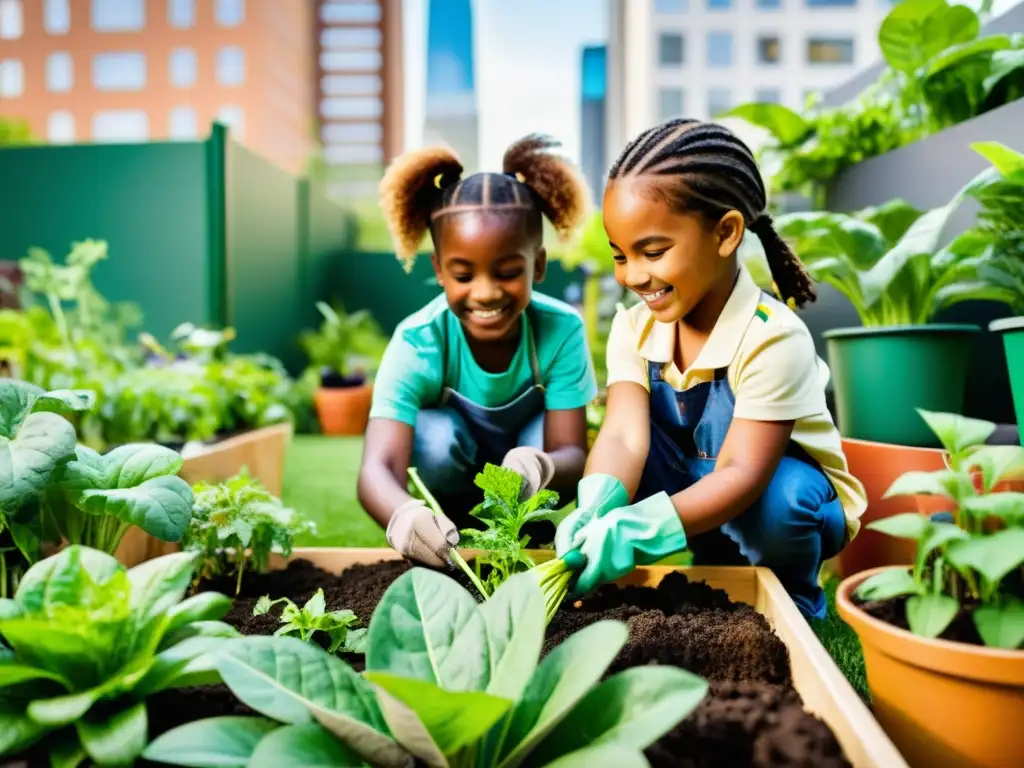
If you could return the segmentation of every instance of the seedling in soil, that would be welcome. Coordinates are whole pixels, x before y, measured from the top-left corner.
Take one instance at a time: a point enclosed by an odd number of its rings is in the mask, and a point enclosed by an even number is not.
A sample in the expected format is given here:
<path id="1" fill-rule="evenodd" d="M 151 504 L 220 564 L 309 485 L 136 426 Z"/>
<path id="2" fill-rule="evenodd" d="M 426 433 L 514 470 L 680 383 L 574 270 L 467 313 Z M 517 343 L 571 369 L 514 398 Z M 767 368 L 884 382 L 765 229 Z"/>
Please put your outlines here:
<path id="1" fill-rule="evenodd" d="M 290 557 L 295 536 L 315 532 L 315 524 L 302 518 L 295 510 L 287 507 L 244 470 L 223 483 L 213 485 L 202 483 L 195 485 L 195 501 L 192 519 L 183 539 L 183 549 L 199 554 L 196 582 L 232 572 L 236 578 L 236 595 L 240 590 L 245 571 L 267 573 L 272 552 Z"/>
<path id="2" fill-rule="evenodd" d="M 598 621 L 575 633 L 540 659 L 544 638 L 544 597 L 529 573 L 513 576 L 482 604 L 450 577 L 425 568 L 415 568 L 399 577 L 386 591 L 370 623 L 365 675 L 358 674 L 340 658 L 288 637 L 246 637 L 228 644 L 213 660 L 233 694 L 264 717 L 220 717 L 185 724 L 153 740 L 143 756 L 150 761 L 178 764 L 187 750 L 192 767 L 224 765 L 225 745 L 231 745 L 233 764 L 369 765 L 390 768 L 415 765 L 490 768 L 517 768 L 524 765 L 646 766 L 642 753 L 697 707 L 707 694 L 708 684 L 696 675 L 671 665 L 642 665 L 602 678 L 628 640 L 628 628 L 622 621 Z"/>
<path id="3" fill-rule="evenodd" d="M 322 587 L 300 608 L 292 601 L 285 597 L 271 600 L 268 594 L 261 597 L 254 608 L 253 616 L 266 614 L 278 603 L 284 604 L 280 617 L 281 626 L 274 632 L 276 636 L 293 635 L 298 636 L 303 642 L 310 643 L 317 632 L 323 632 L 329 639 L 328 652 L 366 653 L 366 628 L 356 628 L 360 621 L 353 611 L 345 609 L 327 612 L 325 597 Z"/>
<path id="4" fill-rule="evenodd" d="M 871 523 L 866 527 L 893 536 L 917 541 L 916 559 L 912 569 L 890 569 L 864 581 L 854 594 L 862 601 L 885 601 L 906 597 L 906 621 L 913 634 L 933 639 L 945 633 L 961 613 L 968 613 L 984 645 L 1015 650 L 1024 645 L 1024 492 L 992 492 L 1006 475 L 1024 469 L 1024 447 L 983 445 L 996 427 L 992 423 L 956 415 L 918 410 L 949 453 L 948 469 L 931 472 L 912 471 L 900 476 L 886 492 L 886 497 L 909 495 L 937 495 L 949 500 L 956 506 L 955 523 L 940 522 L 918 513 L 900 514 Z"/>

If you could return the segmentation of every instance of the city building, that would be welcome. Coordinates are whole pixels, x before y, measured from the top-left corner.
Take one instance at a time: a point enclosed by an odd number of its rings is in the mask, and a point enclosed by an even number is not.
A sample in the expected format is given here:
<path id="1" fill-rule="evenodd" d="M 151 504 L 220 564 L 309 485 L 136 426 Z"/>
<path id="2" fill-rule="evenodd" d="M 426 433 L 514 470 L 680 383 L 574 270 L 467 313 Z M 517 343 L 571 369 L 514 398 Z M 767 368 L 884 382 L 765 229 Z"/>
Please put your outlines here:
<path id="1" fill-rule="evenodd" d="M 303 2 L 256 2 L 252 0 L 0 0 L 0 115 L 26 118 L 39 138 L 56 143 L 194 139 L 206 136 L 214 119 L 227 124 L 237 141 L 294 174 L 303 171 L 316 144 L 315 4 Z"/>
<path id="2" fill-rule="evenodd" d="M 607 163 L 606 134 L 607 46 L 586 46 L 582 49 L 580 81 L 581 88 L 580 131 L 580 166 L 590 187 L 593 201 L 602 200 Z"/>
<path id="3" fill-rule="evenodd" d="M 880 22 L 891 8 L 890 0 L 609 0 L 608 150 L 612 158 L 634 136 L 661 120 L 682 116 L 708 120 L 746 101 L 779 102 L 793 109 L 802 108 L 808 95 L 837 86 L 880 58 L 877 36 Z"/>
<path id="4" fill-rule="evenodd" d="M 478 171 L 479 143 L 479 123 L 475 84 L 473 40 L 473 18 L 470 0 L 427 0 L 429 4 L 427 38 L 427 70 L 424 144 L 448 144 L 459 154 L 464 167 L 470 172 Z"/>

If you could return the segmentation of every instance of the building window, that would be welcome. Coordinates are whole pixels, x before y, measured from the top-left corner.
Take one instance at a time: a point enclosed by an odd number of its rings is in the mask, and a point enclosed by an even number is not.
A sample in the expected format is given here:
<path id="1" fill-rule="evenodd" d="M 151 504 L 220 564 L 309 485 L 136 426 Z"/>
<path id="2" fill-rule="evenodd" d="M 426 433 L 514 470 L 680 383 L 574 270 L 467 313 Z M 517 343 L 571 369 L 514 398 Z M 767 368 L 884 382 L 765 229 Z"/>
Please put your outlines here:
<path id="1" fill-rule="evenodd" d="M 810 38 L 807 42 L 807 62 L 814 64 L 853 64 L 854 42 L 852 38 Z"/>
<path id="2" fill-rule="evenodd" d="M 729 32 L 709 32 L 707 40 L 707 62 L 710 67 L 727 67 L 732 65 L 733 59 L 733 35 Z"/>
<path id="3" fill-rule="evenodd" d="M 104 32 L 114 32 L 137 31 L 143 29 L 145 25 L 145 5 L 144 0 L 92 0 L 91 22 L 94 30 Z"/>
<path id="4" fill-rule="evenodd" d="M 684 62 L 684 43 L 682 35 L 677 33 L 661 33 L 659 36 L 659 64 L 662 66 L 681 66 Z"/>
<path id="5" fill-rule="evenodd" d="M 762 103 L 780 104 L 782 100 L 781 91 L 779 88 L 758 88 L 755 92 L 755 102 Z"/>
<path id="6" fill-rule="evenodd" d="M 757 7 L 760 9 L 772 10 L 776 10 L 781 8 L 781 0 L 757 0 Z"/>
<path id="7" fill-rule="evenodd" d="M 323 77 L 321 81 L 321 91 L 326 95 L 356 95 L 377 94 L 381 92 L 383 87 L 382 78 L 378 75 L 329 75 Z"/>
<path id="8" fill-rule="evenodd" d="M 320 11 L 321 20 L 326 23 L 378 23 L 381 18 L 381 11 L 378 2 L 334 2 L 321 4 Z"/>
<path id="9" fill-rule="evenodd" d="M 655 0 L 655 12 L 661 14 L 676 14 L 685 12 L 688 8 L 688 0 Z"/>
<path id="10" fill-rule="evenodd" d="M 169 62 L 169 74 L 172 85 L 179 88 L 191 87 L 195 83 L 197 70 L 196 52 L 188 48 L 179 48 L 172 51 Z"/>
<path id="11" fill-rule="evenodd" d="M 857 4 L 857 0 L 806 0 L 807 7 L 855 7 Z"/>
<path id="12" fill-rule="evenodd" d="M 239 46 L 224 47 L 218 51 L 216 63 L 216 76 L 219 83 L 226 86 L 237 86 L 242 85 L 245 79 L 245 61 L 244 52 Z"/>
<path id="13" fill-rule="evenodd" d="M 776 35 L 760 36 L 757 41 L 757 62 L 763 64 L 778 64 L 781 60 L 781 41 L 779 36 Z"/>
<path id="14" fill-rule="evenodd" d="M 323 30 L 321 37 L 321 43 L 324 48 L 375 48 L 381 45 L 382 39 L 381 31 L 377 27 L 328 28 Z"/>
<path id="15" fill-rule="evenodd" d="M 96 54 L 93 59 L 93 84 L 98 90 L 111 91 L 136 91 L 144 88 L 146 80 L 146 62 L 144 53 L 134 52 L 120 52 Z"/>
<path id="16" fill-rule="evenodd" d="M 195 0 L 168 0 L 168 22 L 171 27 L 181 29 L 193 27 L 195 23 Z"/>
<path id="17" fill-rule="evenodd" d="M 56 35 L 60 35 L 68 33 L 70 29 L 70 17 L 69 0 L 46 0 L 44 8 L 44 29 L 49 34 Z"/>
<path id="18" fill-rule="evenodd" d="M 381 99 L 376 97 L 337 97 L 324 99 L 321 105 L 321 114 L 327 118 L 357 118 L 366 119 L 379 118 L 383 113 L 383 103 Z"/>
<path id="19" fill-rule="evenodd" d="M 75 122 L 74 117 L 69 111 L 58 111 L 50 114 L 47 127 L 48 139 L 51 143 L 70 143 L 74 141 L 75 137 Z"/>
<path id="20" fill-rule="evenodd" d="M 54 52 L 49 55 L 46 62 L 46 82 L 48 90 L 55 92 L 66 92 L 71 89 L 73 82 L 73 69 L 71 55 L 66 52 Z"/>
<path id="21" fill-rule="evenodd" d="M 379 145 L 371 144 L 348 144 L 328 146 L 324 152 L 325 159 L 332 164 L 378 164 L 383 162 L 383 154 Z"/>
<path id="22" fill-rule="evenodd" d="M 237 26 L 243 23 L 245 14 L 245 0 L 216 0 L 215 9 L 215 16 L 216 22 L 219 26 L 228 27 L 232 27 Z"/>
<path id="23" fill-rule="evenodd" d="M 169 137 L 173 139 L 190 139 L 197 137 L 197 118 L 194 108 L 185 106 L 179 106 L 171 109 L 169 115 Z"/>
<path id="24" fill-rule="evenodd" d="M 23 33 L 23 10 L 21 0 L 0 0 L 0 39 L 9 40 L 20 38 Z"/>
<path id="25" fill-rule="evenodd" d="M 244 111 L 241 107 L 235 106 L 224 106 L 218 111 L 217 120 L 227 126 L 231 132 L 235 134 L 240 139 L 244 137 Z"/>
<path id="26" fill-rule="evenodd" d="M 711 88 L 708 93 L 708 112 L 710 117 L 714 118 L 732 108 L 732 93 L 730 89 L 726 88 Z"/>
<path id="27" fill-rule="evenodd" d="M 729 10 L 732 6 L 732 0 L 706 0 L 708 10 Z"/>
<path id="28" fill-rule="evenodd" d="M 379 71 L 382 65 L 382 56 L 379 50 L 369 51 L 325 51 L 320 54 L 320 65 L 324 71 Z"/>
<path id="29" fill-rule="evenodd" d="M 684 111 L 684 100 L 683 91 L 678 88 L 667 87 L 659 89 L 659 119 L 664 121 L 682 116 Z"/>
<path id="30" fill-rule="evenodd" d="M 144 141 L 149 137 L 148 116 L 146 112 L 141 110 L 114 110 L 94 113 L 92 123 L 93 141 L 104 142 L 127 142 Z"/>
<path id="31" fill-rule="evenodd" d="M 326 143 L 347 142 L 359 143 L 357 142 L 378 143 L 383 140 L 383 130 L 379 123 L 368 122 L 366 123 L 335 123 L 325 125 L 322 130 L 322 138 Z"/>
<path id="32" fill-rule="evenodd" d="M 16 98 L 22 95 L 24 87 L 22 61 L 15 59 L 8 59 L 4 60 L 0 60 L 0 98 Z"/>

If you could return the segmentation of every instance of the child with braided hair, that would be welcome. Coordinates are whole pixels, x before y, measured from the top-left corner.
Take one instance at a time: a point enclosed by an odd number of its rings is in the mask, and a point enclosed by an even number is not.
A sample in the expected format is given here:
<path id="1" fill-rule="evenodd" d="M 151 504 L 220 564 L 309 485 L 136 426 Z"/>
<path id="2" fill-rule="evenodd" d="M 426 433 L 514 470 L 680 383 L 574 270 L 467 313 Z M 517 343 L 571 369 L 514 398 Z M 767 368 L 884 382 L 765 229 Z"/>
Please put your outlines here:
<path id="1" fill-rule="evenodd" d="M 459 542 L 458 529 L 471 521 L 466 513 L 481 494 L 472 481 L 486 462 L 512 468 L 523 477 L 523 498 L 547 486 L 570 497 L 582 475 L 586 456 L 586 406 L 597 394 L 597 384 L 580 314 L 569 305 L 532 290 L 545 276 L 546 254 L 542 241 L 542 217 L 548 218 L 561 238 L 568 239 L 581 223 L 590 204 L 583 179 L 567 161 L 552 151 L 558 143 L 534 134 L 514 143 L 505 153 L 502 173 L 477 173 L 466 178 L 457 156 L 448 148 L 429 148 L 404 154 L 390 166 L 380 184 L 381 202 L 399 257 L 409 269 L 425 232 L 433 243 L 432 263 L 442 294 L 399 324 L 386 350 L 376 378 L 358 486 L 359 502 L 385 529 L 390 546 L 410 558 L 436 567 L 448 560 L 448 550 Z M 427 506 L 407 492 L 406 474 L 412 464 L 448 516 L 433 516 Z"/>
<path id="2" fill-rule="evenodd" d="M 760 171 L 748 147 L 722 125 L 678 118 L 648 130 L 627 146 L 611 169 L 603 203 L 603 219 L 614 256 L 616 280 L 644 300 L 615 316 L 607 347 L 608 395 L 606 415 L 578 490 L 578 507 L 557 529 L 555 544 L 559 556 L 579 548 L 587 560 L 574 589 L 578 594 L 688 547 L 696 564 L 759 565 L 772 568 L 805 616 L 823 618 L 826 599 L 817 579 L 823 561 L 837 554 L 857 530 L 866 502 L 864 487 L 849 473 L 839 435 L 825 403 L 828 370 L 817 356 L 809 331 L 793 310 L 816 298 L 802 264 L 773 228 Z M 737 259 L 737 250 L 748 228 L 761 240 L 781 302 L 759 289 Z"/>

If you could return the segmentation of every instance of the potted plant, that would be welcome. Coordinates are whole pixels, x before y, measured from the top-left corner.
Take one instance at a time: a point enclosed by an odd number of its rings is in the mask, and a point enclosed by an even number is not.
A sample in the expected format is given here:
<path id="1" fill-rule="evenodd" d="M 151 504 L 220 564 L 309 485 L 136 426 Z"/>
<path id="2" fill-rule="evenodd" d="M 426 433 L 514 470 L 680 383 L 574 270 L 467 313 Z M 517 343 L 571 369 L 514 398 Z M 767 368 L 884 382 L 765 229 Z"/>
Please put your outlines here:
<path id="1" fill-rule="evenodd" d="M 779 235 L 789 239 L 814 279 L 831 285 L 848 299 L 860 316 L 862 327 L 833 329 L 826 333 L 840 431 L 844 437 L 898 445 L 939 447 L 935 437 L 916 417 L 915 408 L 955 413 L 961 409 L 971 340 L 981 329 L 975 325 L 933 324 L 934 315 L 955 304 L 969 300 L 1015 301 L 1011 291 L 988 280 L 985 269 L 996 257 L 974 233 L 969 231 L 944 247 L 939 246 L 947 224 L 969 191 L 988 178 L 987 171 L 960 190 L 946 205 L 922 213 L 900 199 L 850 215 L 825 212 L 789 214 L 778 218 Z"/>
<path id="2" fill-rule="evenodd" d="M 996 258 L 985 270 L 989 281 L 1006 289 L 1014 298 L 1011 305 L 1017 316 L 993 321 L 989 327 L 990 331 L 1002 334 L 1005 349 L 1021 444 L 1024 445 L 1024 429 L 1021 422 L 1024 417 L 1024 230 L 1020 229 L 1024 217 L 1024 155 L 996 142 L 973 143 L 972 148 L 992 163 L 994 175 L 990 181 L 979 185 L 970 193 L 981 205 L 975 232 L 994 249 Z"/>
<path id="3" fill-rule="evenodd" d="M 383 355 L 388 339 L 367 309 L 348 314 L 340 307 L 332 307 L 322 301 L 315 304 L 324 319 L 317 331 L 305 331 L 298 341 L 310 359 L 308 371 L 318 376 L 320 385 L 315 396 L 315 404 L 322 431 L 329 435 L 360 435 L 365 429 L 368 421 L 372 395 L 371 379 Z"/>

